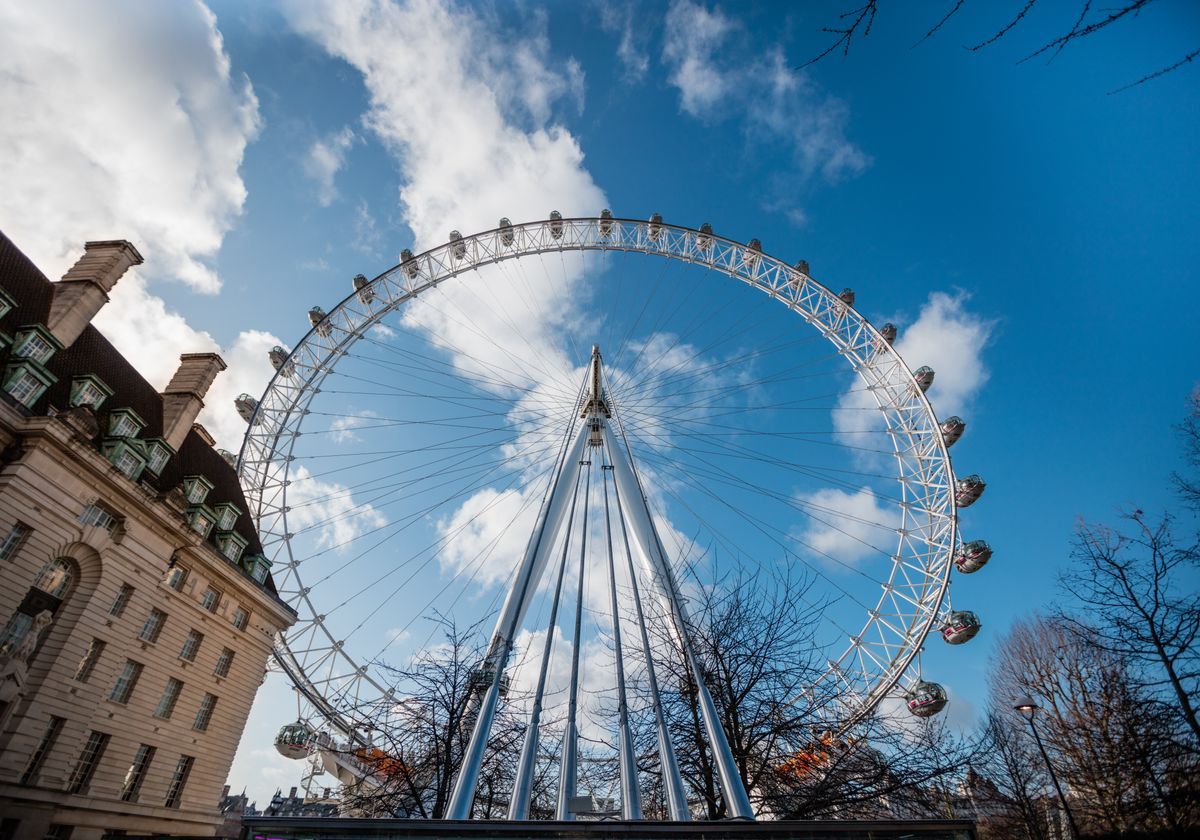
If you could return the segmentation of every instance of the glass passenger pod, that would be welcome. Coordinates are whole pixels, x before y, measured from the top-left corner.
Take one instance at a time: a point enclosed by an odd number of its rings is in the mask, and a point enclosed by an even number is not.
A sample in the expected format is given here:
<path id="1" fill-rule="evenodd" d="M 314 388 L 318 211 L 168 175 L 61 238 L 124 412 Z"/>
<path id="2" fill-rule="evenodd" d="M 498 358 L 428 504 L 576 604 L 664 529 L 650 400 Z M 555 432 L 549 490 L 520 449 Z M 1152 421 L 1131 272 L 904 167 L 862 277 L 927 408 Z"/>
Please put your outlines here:
<path id="1" fill-rule="evenodd" d="M 419 265 L 410 249 L 403 249 L 401 252 L 401 265 L 406 275 L 410 280 L 416 278 L 419 272 Z"/>
<path id="2" fill-rule="evenodd" d="M 375 296 L 373 289 L 371 289 L 368 279 L 363 274 L 356 274 L 353 279 L 353 285 L 359 300 L 363 305 L 370 305 Z"/>
<path id="3" fill-rule="evenodd" d="M 294 365 L 289 359 L 289 354 L 282 346 L 276 345 L 271 348 L 268 354 L 272 367 L 286 377 L 291 377 L 294 372 Z"/>
<path id="4" fill-rule="evenodd" d="M 472 690 L 480 692 L 485 691 L 489 688 L 493 680 L 495 673 L 494 669 L 486 668 L 478 668 L 471 672 L 469 680 L 469 684 Z M 504 699 L 507 696 L 510 684 L 510 678 L 508 674 L 502 674 L 499 686 L 499 696 Z"/>
<path id="5" fill-rule="evenodd" d="M 699 232 L 696 236 L 696 246 L 699 251 L 704 252 L 708 252 L 711 248 L 713 243 L 712 228 L 711 223 L 705 222 L 699 227 Z"/>
<path id="6" fill-rule="evenodd" d="M 927 392 L 934 380 L 935 376 L 934 370 L 928 366 L 922 366 L 913 373 L 915 383 L 921 392 Z"/>
<path id="7" fill-rule="evenodd" d="M 649 237 L 652 241 L 657 242 L 661 236 L 662 230 L 662 216 L 658 213 L 653 213 L 649 220 Z"/>
<path id="8" fill-rule="evenodd" d="M 319 306 L 315 306 L 309 310 L 308 316 L 311 324 L 318 334 L 327 338 L 331 331 L 331 326 L 327 320 L 327 316 L 324 310 Z"/>
<path id="9" fill-rule="evenodd" d="M 969 611 L 954 611 L 948 617 L 941 629 L 941 634 L 945 642 L 952 645 L 962 644 L 973 638 L 981 630 L 982 625 L 976 613 Z"/>
<path id="10" fill-rule="evenodd" d="M 971 541 L 964 544 L 955 555 L 954 564 L 960 573 L 969 574 L 981 569 L 992 557 L 993 551 L 987 542 L 981 539 Z"/>
<path id="11" fill-rule="evenodd" d="M 254 417 L 258 407 L 258 401 L 253 397 L 246 393 L 241 393 L 235 400 L 235 407 L 242 419 L 256 426 L 262 419 Z"/>
<path id="12" fill-rule="evenodd" d="M 897 327 L 893 324 L 889 322 L 884 324 L 879 330 L 881 336 L 889 345 L 893 343 L 897 335 Z"/>
<path id="13" fill-rule="evenodd" d="M 460 232 L 456 230 L 451 230 L 449 237 L 449 241 L 451 244 L 451 251 L 454 258 L 460 260 L 464 258 L 466 254 L 466 245 Z"/>
<path id="14" fill-rule="evenodd" d="M 811 277 L 808 260 L 798 260 L 794 265 L 789 280 L 790 285 L 799 292 L 804 278 Z"/>
<path id="15" fill-rule="evenodd" d="M 846 307 L 853 307 L 856 299 L 854 290 L 850 288 L 845 288 L 838 296 L 839 298 Z"/>
<path id="16" fill-rule="evenodd" d="M 742 251 L 742 263 L 749 268 L 753 268 L 759 262 L 762 252 L 762 246 L 760 240 L 756 239 L 752 239 Z"/>
<path id="17" fill-rule="evenodd" d="M 552 210 L 549 216 L 550 220 L 549 224 L 549 228 L 552 238 L 557 240 L 562 238 L 564 228 L 561 213 L 556 210 Z"/>
<path id="18" fill-rule="evenodd" d="M 506 217 L 502 217 L 499 221 L 498 225 L 499 229 L 500 240 L 503 245 L 507 247 L 512 245 L 514 241 L 514 233 L 511 221 Z"/>
<path id="19" fill-rule="evenodd" d="M 315 735 L 314 730 L 302 721 L 298 720 L 294 723 L 283 726 L 279 731 L 275 739 L 275 747 L 278 753 L 286 758 L 297 760 L 305 758 L 308 754 Z"/>
<path id="20" fill-rule="evenodd" d="M 940 429 L 942 433 L 945 444 L 948 447 L 953 446 L 962 436 L 965 430 L 966 422 L 956 415 L 948 418 L 940 424 Z"/>
<path id="21" fill-rule="evenodd" d="M 956 504 L 961 508 L 968 507 L 980 498 L 986 487 L 986 483 L 979 474 L 972 474 L 958 480 L 956 491 Z"/>
<path id="22" fill-rule="evenodd" d="M 909 710 L 913 715 L 924 718 L 932 717 L 944 709 L 948 701 L 946 693 L 943 687 L 937 683 L 918 680 L 906 693 L 905 698 L 906 704 Z"/>

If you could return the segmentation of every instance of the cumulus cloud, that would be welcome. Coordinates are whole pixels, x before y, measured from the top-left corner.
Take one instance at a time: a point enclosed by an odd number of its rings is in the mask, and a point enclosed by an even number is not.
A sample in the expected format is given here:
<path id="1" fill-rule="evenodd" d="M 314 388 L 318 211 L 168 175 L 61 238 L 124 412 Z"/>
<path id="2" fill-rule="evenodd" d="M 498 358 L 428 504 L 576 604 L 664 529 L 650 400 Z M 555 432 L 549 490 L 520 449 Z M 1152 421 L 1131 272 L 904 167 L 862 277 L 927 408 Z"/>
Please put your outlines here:
<path id="1" fill-rule="evenodd" d="M 147 4 L 121 0 L 111 3 L 4 4 L 0 9 L 0 132 L 0 225 L 51 276 L 59 276 L 73 261 L 85 239 L 129 238 L 147 259 L 142 271 L 148 278 L 179 280 L 200 291 L 217 292 L 222 284 L 210 262 L 242 210 L 247 192 L 238 171 L 246 147 L 259 129 L 258 103 L 248 78 L 233 76 L 213 14 L 202 3 Z"/>
<path id="2" fill-rule="evenodd" d="M 358 139 L 352 128 L 348 126 L 338 131 L 316 140 L 305 155 L 302 164 L 305 174 L 315 182 L 317 190 L 317 202 L 324 207 L 331 205 L 339 196 L 335 184 L 335 178 L 339 170 L 343 168 L 348 151 Z"/>
<path id="3" fill-rule="evenodd" d="M 640 16 L 638 6 L 631 2 L 620 3 L 614 2 L 599 2 L 594 5 L 599 10 L 601 26 L 605 31 L 618 35 L 617 55 L 622 65 L 624 80 L 631 83 L 637 82 L 644 78 L 649 68 L 649 61 L 647 29 L 643 26 L 639 26 Z"/>
<path id="4" fill-rule="evenodd" d="M 783 145 L 790 150 L 799 173 L 806 178 L 818 174 L 831 183 L 859 173 L 869 165 L 870 158 L 846 137 L 849 109 L 845 102 L 823 91 L 807 73 L 793 69 L 779 46 L 764 49 L 754 44 L 755 58 L 750 57 L 751 46 L 739 44 L 740 25 L 720 11 L 689 0 L 674 0 L 666 14 L 662 56 L 670 83 L 680 91 L 680 108 L 692 116 L 711 121 L 742 119 L 749 137 Z M 803 221 L 803 210 L 790 210 L 794 218 Z"/>
<path id="5" fill-rule="evenodd" d="M 834 488 L 824 488 L 798 497 L 797 501 L 808 516 L 807 524 L 797 532 L 797 539 L 818 555 L 815 560 L 832 569 L 852 567 L 881 552 L 888 553 L 894 546 L 896 529 L 899 525 L 899 509 L 884 503 L 866 486 L 854 492 L 849 492 Z"/>

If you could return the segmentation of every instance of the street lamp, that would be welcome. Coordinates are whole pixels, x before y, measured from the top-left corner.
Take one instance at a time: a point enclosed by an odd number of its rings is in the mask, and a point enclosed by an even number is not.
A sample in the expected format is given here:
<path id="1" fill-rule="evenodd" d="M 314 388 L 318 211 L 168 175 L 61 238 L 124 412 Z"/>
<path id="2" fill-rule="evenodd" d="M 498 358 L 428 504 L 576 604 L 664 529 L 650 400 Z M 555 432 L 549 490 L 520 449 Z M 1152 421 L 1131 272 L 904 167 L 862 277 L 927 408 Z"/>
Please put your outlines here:
<path id="1" fill-rule="evenodd" d="M 1019 700 L 1013 708 L 1019 713 L 1028 718 L 1030 726 L 1046 766 L 1067 816 L 1070 826 L 1073 838 L 1081 837 L 1074 818 L 1050 761 L 1034 722 L 1035 713 L 1041 708 L 1033 700 L 1026 697 Z"/>

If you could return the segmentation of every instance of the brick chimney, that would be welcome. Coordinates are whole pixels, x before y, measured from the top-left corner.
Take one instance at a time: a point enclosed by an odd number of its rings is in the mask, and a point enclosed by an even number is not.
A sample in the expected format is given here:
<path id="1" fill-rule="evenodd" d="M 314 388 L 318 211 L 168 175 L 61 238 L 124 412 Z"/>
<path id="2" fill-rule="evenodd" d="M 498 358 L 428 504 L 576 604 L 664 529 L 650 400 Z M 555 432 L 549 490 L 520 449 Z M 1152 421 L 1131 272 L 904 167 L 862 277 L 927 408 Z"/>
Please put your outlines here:
<path id="1" fill-rule="evenodd" d="M 203 405 L 203 397 L 218 374 L 226 368 L 226 364 L 220 356 L 214 353 L 181 354 L 180 365 L 162 394 L 163 404 L 163 437 L 173 449 L 178 450 L 194 423 Z"/>
<path id="2" fill-rule="evenodd" d="M 84 254 L 58 283 L 53 284 L 54 292 L 46 327 L 65 347 L 69 347 L 88 325 L 96 314 L 109 300 L 108 294 L 129 267 L 143 263 L 143 258 L 132 244 L 123 240 L 86 242 Z"/>

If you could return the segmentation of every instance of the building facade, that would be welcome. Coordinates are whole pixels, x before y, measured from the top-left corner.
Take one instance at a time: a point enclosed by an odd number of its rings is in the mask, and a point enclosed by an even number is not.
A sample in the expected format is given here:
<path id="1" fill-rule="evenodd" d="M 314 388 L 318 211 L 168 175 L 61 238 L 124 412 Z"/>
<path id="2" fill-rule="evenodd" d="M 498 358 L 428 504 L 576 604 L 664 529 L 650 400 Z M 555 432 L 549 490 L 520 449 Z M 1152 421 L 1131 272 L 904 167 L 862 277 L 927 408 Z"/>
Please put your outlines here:
<path id="1" fill-rule="evenodd" d="M 296 619 L 278 597 L 229 454 L 220 452 L 196 421 L 207 389 L 225 365 L 217 354 L 185 354 L 170 384 L 159 394 L 90 323 L 119 277 L 142 259 L 130 242 L 94 242 L 61 281 L 51 282 L 0 233 L 0 628 L 0 839 L 96 840 L 104 834 L 214 835 L 221 824 L 221 791 L 276 634 Z"/>

